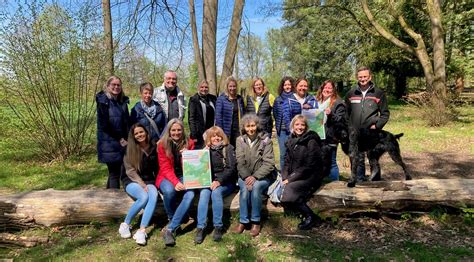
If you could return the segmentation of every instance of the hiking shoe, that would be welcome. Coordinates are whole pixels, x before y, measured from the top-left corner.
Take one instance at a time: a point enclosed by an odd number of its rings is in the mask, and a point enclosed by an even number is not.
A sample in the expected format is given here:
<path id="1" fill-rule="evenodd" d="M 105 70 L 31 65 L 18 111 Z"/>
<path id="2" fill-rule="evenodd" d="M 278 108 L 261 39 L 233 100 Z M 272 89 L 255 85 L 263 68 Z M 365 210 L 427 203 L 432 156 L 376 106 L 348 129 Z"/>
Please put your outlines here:
<path id="1" fill-rule="evenodd" d="M 133 239 L 135 240 L 137 244 L 142 245 L 146 245 L 147 240 L 146 242 L 147 235 L 145 231 L 140 229 L 139 230 L 138 229 L 134 235 L 133 234 Z"/>
<path id="2" fill-rule="evenodd" d="M 129 225 L 125 223 L 121 223 L 119 229 L 119 233 L 122 238 L 130 238 L 131 236 L 130 227 Z"/>
<path id="3" fill-rule="evenodd" d="M 164 233 L 163 235 L 163 239 L 166 246 L 174 246 L 175 244 L 175 238 L 172 231 L 167 229 Z"/>
<path id="4" fill-rule="evenodd" d="M 214 228 L 213 236 L 213 240 L 217 242 L 222 240 L 223 232 L 223 227 L 220 227 L 218 226 Z"/>
<path id="5" fill-rule="evenodd" d="M 201 244 L 203 242 L 204 238 L 204 229 L 200 228 L 197 228 L 196 231 L 196 233 L 194 241 L 197 244 Z"/>

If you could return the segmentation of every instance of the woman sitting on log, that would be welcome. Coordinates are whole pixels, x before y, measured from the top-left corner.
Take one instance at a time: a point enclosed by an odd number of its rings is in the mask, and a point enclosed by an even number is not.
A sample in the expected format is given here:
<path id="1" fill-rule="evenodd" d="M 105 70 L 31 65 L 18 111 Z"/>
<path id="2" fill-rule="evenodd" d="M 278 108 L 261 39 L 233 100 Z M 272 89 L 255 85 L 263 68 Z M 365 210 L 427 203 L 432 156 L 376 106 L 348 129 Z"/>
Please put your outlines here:
<path id="1" fill-rule="evenodd" d="M 223 198 L 234 191 L 237 176 L 236 159 L 234 148 L 229 142 L 227 137 L 220 127 L 214 126 L 207 130 L 204 134 L 205 147 L 209 148 L 210 154 L 212 177 L 213 181 L 210 188 L 201 189 L 198 206 L 197 219 L 197 227 L 195 243 L 200 244 L 204 241 L 204 230 L 206 227 L 206 222 L 208 210 L 209 200 L 212 199 L 212 207 L 214 231 L 213 237 L 214 241 L 221 241 L 223 233 L 223 225 L 222 220 L 224 203 Z"/>
<path id="2" fill-rule="evenodd" d="M 147 236 L 145 230 L 149 223 L 153 215 L 155 208 L 158 194 L 157 189 L 154 184 L 158 170 L 158 165 L 156 147 L 155 143 L 151 143 L 149 134 L 146 128 L 142 124 L 138 123 L 131 127 L 128 138 L 128 145 L 126 150 L 126 154 L 124 158 L 124 171 L 121 177 L 125 190 L 136 202 L 131 206 L 123 223 L 120 224 L 119 233 L 122 238 L 131 238 L 130 226 L 132 220 L 142 208 L 144 210 L 140 224 L 140 229 L 137 230 L 133 237 L 138 244 L 145 245 Z"/>
<path id="3" fill-rule="evenodd" d="M 170 222 L 164 232 L 163 236 L 165 245 L 170 246 L 175 245 L 174 231 L 180 226 L 184 217 L 187 216 L 187 212 L 193 200 L 195 194 L 193 190 L 187 190 L 183 183 L 182 151 L 195 149 L 193 139 L 189 139 L 185 133 L 183 122 L 176 118 L 174 118 L 169 121 L 165 131 L 162 137 L 158 143 L 158 159 L 160 164 L 160 168 L 156 182 L 156 186 L 160 189 L 163 194 L 164 207 Z M 176 199 L 178 192 L 184 194 L 180 203 L 176 209 Z"/>
<path id="4" fill-rule="evenodd" d="M 240 189 L 240 196 L 239 200 L 240 208 L 240 223 L 234 231 L 240 234 L 252 224 L 250 234 L 254 237 L 259 235 L 261 227 L 260 225 L 262 201 L 262 194 L 267 190 L 273 179 L 274 165 L 274 156 L 272 140 L 269 137 L 261 128 L 259 118 L 254 114 L 247 114 L 241 120 L 241 136 L 237 137 L 236 146 L 237 167 L 239 176 L 238 181 Z"/>
<path id="5" fill-rule="evenodd" d="M 281 200 L 282 206 L 287 210 L 296 211 L 302 215 L 302 221 L 297 227 L 302 230 L 307 230 L 311 228 L 320 221 L 319 217 L 315 215 L 311 209 L 306 203 L 320 185 L 323 178 L 322 169 L 321 141 L 316 132 L 309 130 L 307 120 L 303 115 L 296 115 L 292 120 L 290 126 L 291 134 L 286 144 L 286 153 L 284 167 L 282 171 L 282 176 L 284 188 Z"/>

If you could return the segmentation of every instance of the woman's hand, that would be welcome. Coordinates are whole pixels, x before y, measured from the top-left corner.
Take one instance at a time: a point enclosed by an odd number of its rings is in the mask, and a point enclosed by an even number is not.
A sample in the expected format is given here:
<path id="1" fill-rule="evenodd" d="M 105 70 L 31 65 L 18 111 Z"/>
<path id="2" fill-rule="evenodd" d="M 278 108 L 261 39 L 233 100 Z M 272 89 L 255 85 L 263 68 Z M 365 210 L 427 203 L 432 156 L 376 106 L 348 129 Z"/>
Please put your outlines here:
<path id="1" fill-rule="evenodd" d="M 288 182 L 288 179 L 286 179 L 282 181 L 282 185 L 283 183 L 284 185 L 288 184 L 289 180 Z"/>
<path id="2" fill-rule="evenodd" d="M 175 190 L 178 191 L 182 191 L 186 190 L 185 186 L 180 182 L 178 182 L 175 186 Z"/>
<path id="3" fill-rule="evenodd" d="M 145 192 L 148 192 L 148 188 L 146 184 L 143 188 Z"/>
<path id="4" fill-rule="evenodd" d="M 330 108 L 326 108 L 324 111 L 326 115 L 330 115 L 331 113 L 331 109 Z"/>
<path id="5" fill-rule="evenodd" d="M 121 138 L 120 141 L 119 140 L 121 146 L 123 147 L 127 146 L 128 142 L 123 138 Z"/>
<path id="6" fill-rule="evenodd" d="M 221 183 L 218 181 L 213 181 L 210 187 L 211 190 L 214 190 L 220 186 L 221 186 Z"/>
<path id="7" fill-rule="evenodd" d="M 246 186 L 248 191 L 251 191 L 256 180 L 256 178 L 252 176 L 248 176 L 245 180 L 245 184 Z"/>
<path id="8" fill-rule="evenodd" d="M 303 104 L 303 109 L 310 109 L 313 107 L 311 105 L 307 104 Z"/>

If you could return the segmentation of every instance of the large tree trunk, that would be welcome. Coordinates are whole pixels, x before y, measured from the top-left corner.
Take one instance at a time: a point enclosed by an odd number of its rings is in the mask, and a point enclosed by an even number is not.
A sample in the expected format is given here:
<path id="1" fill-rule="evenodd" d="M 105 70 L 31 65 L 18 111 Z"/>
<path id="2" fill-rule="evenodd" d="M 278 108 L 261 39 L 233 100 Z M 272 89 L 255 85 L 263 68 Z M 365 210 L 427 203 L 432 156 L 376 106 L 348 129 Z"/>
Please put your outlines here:
<path id="1" fill-rule="evenodd" d="M 440 0 L 429 0 L 426 1 L 428 13 L 430 18 L 432 35 L 433 51 L 433 60 L 434 76 L 433 89 L 437 96 L 444 102 L 446 101 L 446 75 L 444 35 L 442 24 L 441 9 L 440 4 Z"/>
<path id="2" fill-rule="evenodd" d="M 358 212 L 382 212 L 428 210 L 436 206 L 443 206 L 457 208 L 463 206 L 474 207 L 474 179 L 421 179 L 406 181 L 385 181 L 360 183 L 354 188 L 348 188 L 345 182 L 332 182 L 322 187 L 309 202 L 311 207 L 317 209 L 324 215 L 343 215 Z M 17 231 L 28 227 L 86 223 L 93 221 L 106 221 L 123 218 L 134 201 L 122 191 L 116 190 L 75 190 L 63 191 L 50 189 L 46 190 L 0 196 L 0 228 L 4 231 Z M 233 211 L 239 211 L 238 193 L 225 198 L 226 206 Z M 271 212 L 281 212 L 282 208 L 269 203 L 265 207 Z M 164 216 L 162 202 L 159 201 L 156 211 Z"/>
<path id="3" fill-rule="evenodd" d="M 233 71 L 235 58 L 237 50 L 238 40 L 241 29 L 241 24 L 243 9 L 246 0 L 235 0 L 234 5 L 231 27 L 229 33 L 224 60 L 221 78 L 220 77 L 219 89 L 223 88 L 226 79 L 231 75 Z"/>
<path id="4" fill-rule="evenodd" d="M 209 93 L 216 95 L 217 93 L 217 84 L 216 61 L 216 36 L 217 24 L 218 2 L 217 0 L 204 0 L 203 7 L 204 11 L 203 14 L 202 37 L 202 52 L 203 54 L 205 71 L 207 80 L 209 84 Z"/>
<path id="5" fill-rule="evenodd" d="M 111 15 L 110 0 L 102 0 L 102 5 L 104 33 L 104 42 L 106 50 L 106 57 L 107 55 L 106 63 L 107 73 L 108 71 L 109 75 L 114 75 L 114 52 L 113 43 L 112 24 Z"/>
<path id="6" fill-rule="evenodd" d="M 199 81 L 200 82 L 206 79 L 206 75 L 204 70 L 203 61 L 201 55 L 201 50 L 199 44 L 197 30 L 196 20 L 195 9 L 194 0 L 189 0 L 190 20 L 191 27 L 192 31 L 193 46 L 195 63 L 197 64 Z"/>

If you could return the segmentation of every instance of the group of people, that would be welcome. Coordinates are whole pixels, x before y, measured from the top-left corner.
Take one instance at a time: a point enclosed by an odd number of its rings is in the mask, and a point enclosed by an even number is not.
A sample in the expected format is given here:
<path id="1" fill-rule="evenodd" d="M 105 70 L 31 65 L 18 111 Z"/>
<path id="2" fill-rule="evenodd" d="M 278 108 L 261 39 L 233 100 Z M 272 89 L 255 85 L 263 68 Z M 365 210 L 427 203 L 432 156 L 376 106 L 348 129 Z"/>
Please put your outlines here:
<path id="1" fill-rule="evenodd" d="M 234 230 L 235 234 L 248 230 L 252 236 L 258 236 L 260 232 L 262 197 L 275 179 L 277 171 L 273 149 L 272 133 L 275 126 L 280 152 L 280 170 L 284 188 L 281 198 L 281 205 L 302 215 L 302 220 L 298 227 L 303 230 L 311 228 L 320 221 L 306 203 L 308 199 L 321 184 L 325 175 L 323 171 L 323 147 L 329 148 L 331 162 L 330 167 L 330 179 L 339 180 L 339 172 L 336 161 L 337 139 L 334 135 L 333 124 L 347 120 L 346 104 L 349 112 L 366 112 L 352 107 L 363 106 L 366 96 L 376 102 L 366 93 L 374 86 L 370 81 L 370 69 L 362 68 L 369 73 L 366 86 L 358 85 L 356 95 L 362 92 L 363 96 L 359 103 L 349 98 L 345 104 L 337 94 L 334 83 L 328 80 L 323 83 L 315 96 L 308 93 L 309 82 L 303 78 L 295 80 L 287 76 L 281 80 L 276 99 L 268 90 L 263 79 L 255 78 L 252 82 L 249 95 L 244 98 L 239 94 L 238 83 L 232 76 L 227 79 L 223 93 L 216 97 L 210 94 L 207 80 L 199 83 L 197 93 L 191 97 L 187 106 L 183 94 L 177 85 L 177 76 L 175 71 L 167 71 L 164 76 L 164 84 L 156 88 L 150 83 L 140 85 L 141 100 L 128 112 L 129 99 L 124 95 L 120 78 L 113 76 L 108 79 L 103 90 L 96 95 L 98 124 L 97 129 L 99 161 L 107 164 L 109 173 L 107 188 L 120 188 L 120 179 L 126 192 L 135 200 L 119 229 L 121 238 L 130 238 L 132 219 L 143 209 L 140 227 L 133 236 L 138 244 L 145 245 L 147 240 L 146 228 L 149 224 L 160 192 L 163 199 L 165 211 L 169 222 L 164 230 L 163 239 L 167 246 L 175 246 L 175 230 L 189 218 L 188 211 L 196 195 L 199 196 L 197 212 L 197 227 L 194 242 L 200 244 L 204 240 L 210 199 L 212 203 L 213 240 L 220 241 L 223 235 L 223 198 L 233 192 L 238 185 L 240 192 L 239 204 L 240 208 L 239 223 Z M 195 149 L 209 149 L 212 183 L 209 188 L 197 189 L 187 189 L 183 183 L 182 151 Z M 324 112 L 325 139 L 321 140 L 317 133 L 309 129 L 308 121 L 301 110 L 317 108 Z M 374 114 L 367 120 L 377 128 L 386 124 Z M 188 108 L 189 137 L 182 121 Z M 365 122 L 358 117 L 360 123 Z"/>

